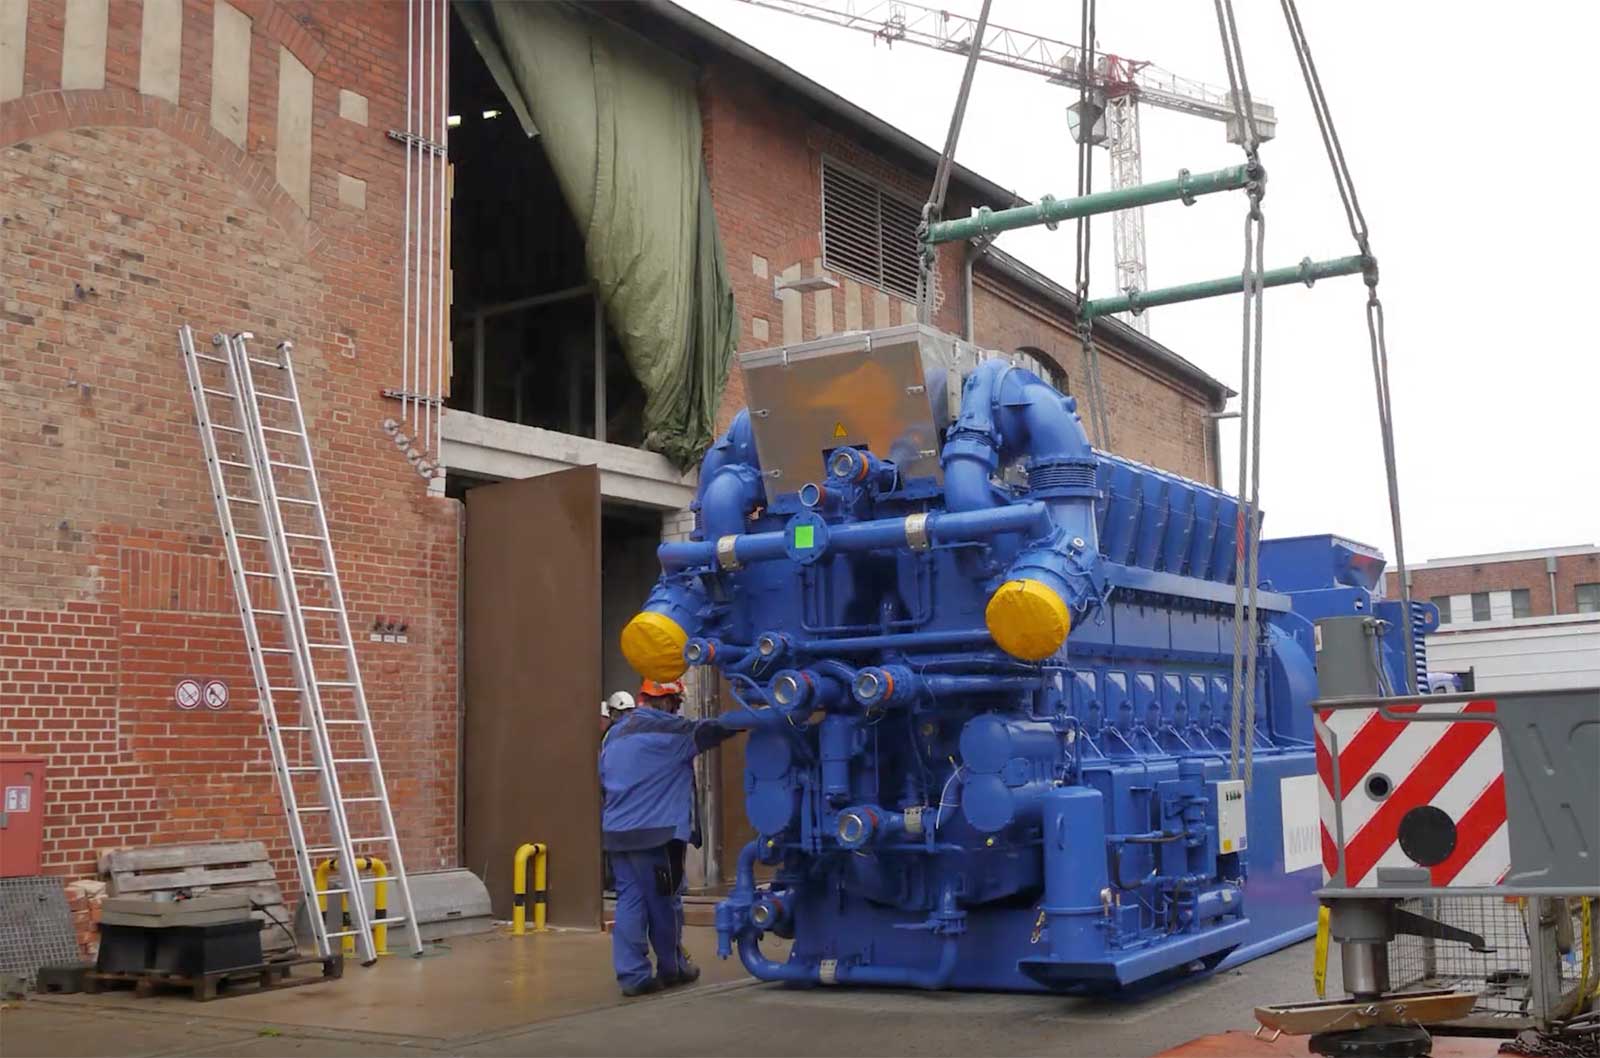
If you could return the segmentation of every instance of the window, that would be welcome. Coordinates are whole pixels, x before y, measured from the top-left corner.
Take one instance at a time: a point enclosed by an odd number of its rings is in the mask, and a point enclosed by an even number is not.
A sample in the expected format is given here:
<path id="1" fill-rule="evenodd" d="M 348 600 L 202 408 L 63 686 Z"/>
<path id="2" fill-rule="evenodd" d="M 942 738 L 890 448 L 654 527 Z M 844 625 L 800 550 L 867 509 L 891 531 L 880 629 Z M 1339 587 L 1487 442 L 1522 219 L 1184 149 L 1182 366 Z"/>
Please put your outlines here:
<path id="1" fill-rule="evenodd" d="M 878 287 L 887 292 L 915 301 L 918 287 L 918 229 L 921 207 L 893 194 L 876 183 L 825 158 L 822 163 L 823 249 L 824 267 Z"/>
<path id="2" fill-rule="evenodd" d="M 1532 617 L 1530 589 L 1515 589 L 1511 590 L 1513 618 L 1523 618 Z"/>
<path id="3" fill-rule="evenodd" d="M 1430 602 L 1438 609 L 1440 624 L 1448 624 L 1452 622 L 1451 607 L 1451 596 L 1437 596 L 1431 598 Z"/>
<path id="4" fill-rule="evenodd" d="M 1600 583 L 1587 583 L 1575 585 L 1575 592 L 1576 610 L 1580 613 L 1587 613 L 1600 612 Z"/>
<path id="5" fill-rule="evenodd" d="M 1491 618 L 1490 594 L 1486 592 L 1477 592 L 1471 594 L 1472 622 L 1488 622 Z"/>

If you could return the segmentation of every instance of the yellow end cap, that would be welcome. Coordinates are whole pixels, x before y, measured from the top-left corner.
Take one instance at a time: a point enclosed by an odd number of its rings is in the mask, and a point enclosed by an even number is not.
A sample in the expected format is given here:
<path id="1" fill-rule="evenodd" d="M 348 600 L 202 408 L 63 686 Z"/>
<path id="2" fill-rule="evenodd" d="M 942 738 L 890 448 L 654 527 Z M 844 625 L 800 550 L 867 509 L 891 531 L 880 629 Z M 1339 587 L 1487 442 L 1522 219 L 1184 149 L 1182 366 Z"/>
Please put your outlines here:
<path id="1" fill-rule="evenodd" d="M 1006 581 L 994 594 L 986 606 L 986 624 L 996 643 L 1010 655 L 1028 661 L 1042 660 L 1055 654 L 1065 641 L 1070 630 L 1070 611 L 1057 593 L 1043 583 L 1028 579 Z"/>
<path id="2" fill-rule="evenodd" d="M 681 676 L 688 669 L 682 653 L 689 637 L 678 623 L 664 614 L 652 611 L 644 611 L 637 614 L 623 630 L 620 640 L 621 649 L 628 662 L 643 678 L 660 682 L 669 682 Z"/>

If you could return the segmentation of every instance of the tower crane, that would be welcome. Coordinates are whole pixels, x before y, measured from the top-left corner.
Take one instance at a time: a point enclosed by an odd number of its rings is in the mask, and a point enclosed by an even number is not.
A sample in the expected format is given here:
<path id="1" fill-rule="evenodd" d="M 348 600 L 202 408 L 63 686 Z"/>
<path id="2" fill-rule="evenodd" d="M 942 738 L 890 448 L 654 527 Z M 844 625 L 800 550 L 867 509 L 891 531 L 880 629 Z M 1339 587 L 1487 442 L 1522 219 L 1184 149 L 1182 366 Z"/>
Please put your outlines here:
<path id="1" fill-rule="evenodd" d="M 1079 114 L 1077 103 L 1069 108 L 1069 124 L 1074 137 L 1108 148 L 1112 188 L 1126 188 L 1142 183 L 1139 105 L 1143 104 L 1225 123 L 1229 142 L 1243 142 L 1230 91 L 1177 75 L 1148 62 L 1097 52 L 1091 65 L 1077 45 L 990 23 L 985 26 L 978 54 L 979 59 L 1042 76 L 1052 84 L 1090 91 L 1087 113 Z M 748 4 L 870 34 L 889 45 L 904 42 L 963 56 L 972 45 L 977 19 L 900 0 L 740 0 Z M 1113 219 L 1117 285 L 1120 292 L 1146 291 L 1146 250 L 1142 207 L 1115 212 Z M 1252 108 L 1260 138 L 1269 140 L 1275 134 L 1274 108 L 1255 97 Z M 1148 334 L 1148 312 L 1123 319 Z"/>

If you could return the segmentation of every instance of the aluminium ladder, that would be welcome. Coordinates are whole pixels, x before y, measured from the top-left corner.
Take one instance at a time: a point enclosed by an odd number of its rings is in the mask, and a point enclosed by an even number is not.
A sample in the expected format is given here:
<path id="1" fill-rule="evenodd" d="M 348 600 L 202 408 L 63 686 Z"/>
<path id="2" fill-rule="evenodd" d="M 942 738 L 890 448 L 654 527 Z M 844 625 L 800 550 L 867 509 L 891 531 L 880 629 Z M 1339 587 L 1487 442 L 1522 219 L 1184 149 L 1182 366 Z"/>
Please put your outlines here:
<path id="1" fill-rule="evenodd" d="M 212 338 L 222 356 L 198 353 L 190 326 L 182 326 L 179 337 L 275 773 L 284 806 L 308 917 L 320 957 L 334 955 L 332 941 L 350 939 L 365 966 L 380 954 L 373 928 L 405 927 L 414 955 L 423 950 L 357 661 L 292 362 L 292 343 L 280 343 L 276 360 L 250 354 L 248 332 Z M 363 886 L 393 883 L 402 897 L 399 917 L 369 914 Z M 321 910 L 333 898 L 346 903 L 349 912 L 341 928 L 331 931 Z M 332 858 L 341 881 L 318 887 L 316 860 Z M 382 852 L 389 876 L 363 876 L 357 867 L 376 858 Z M 279 390 L 257 390 L 254 368 L 268 368 Z M 245 508 L 258 532 L 240 532 L 235 508 Z M 276 585 L 276 606 L 255 588 L 263 580 Z M 217 422 L 214 411 L 233 422 Z"/>

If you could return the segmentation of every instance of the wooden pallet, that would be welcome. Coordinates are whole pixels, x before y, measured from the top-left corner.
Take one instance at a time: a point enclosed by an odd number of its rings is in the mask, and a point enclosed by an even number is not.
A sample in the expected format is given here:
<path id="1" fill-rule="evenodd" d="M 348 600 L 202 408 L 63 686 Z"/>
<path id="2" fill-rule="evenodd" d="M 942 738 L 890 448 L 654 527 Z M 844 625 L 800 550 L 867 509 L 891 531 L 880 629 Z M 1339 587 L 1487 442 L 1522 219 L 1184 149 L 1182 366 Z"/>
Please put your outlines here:
<path id="1" fill-rule="evenodd" d="M 154 970 L 118 973 L 94 971 L 85 974 L 84 990 L 90 993 L 131 987 L 138 997 L 147 997 L 161 991 L 188 991 L 196 1001 L 207 1001 L 229 995 L 275 990 L 313 984 L 342 977 L 343 961 L 341 955 L 323 959 L 314 956 L 272 960 L 260 964 L 196 975 Z M 294 966 L 320 966 L 321 974 L 296 977 L 291 974 Z M 239 991 L 238 986 L 255 986 Z"/>
<path id="2" fill-rule="evenodd" d="M 233 893 L 246 895 L 262 909 L 251 912 L 263 924 L 262 949 L 267 954 L 297 951 L 297 944 L 293 936 L 293 915 L 286 906 L 263 842 L 256 841 L 151 846 L 103 852 L 99 858 L 99 871 L 109 877 L 108 896 L 154 896 L 158 893 Z"/>

